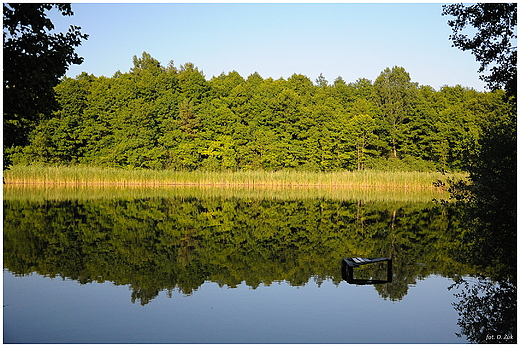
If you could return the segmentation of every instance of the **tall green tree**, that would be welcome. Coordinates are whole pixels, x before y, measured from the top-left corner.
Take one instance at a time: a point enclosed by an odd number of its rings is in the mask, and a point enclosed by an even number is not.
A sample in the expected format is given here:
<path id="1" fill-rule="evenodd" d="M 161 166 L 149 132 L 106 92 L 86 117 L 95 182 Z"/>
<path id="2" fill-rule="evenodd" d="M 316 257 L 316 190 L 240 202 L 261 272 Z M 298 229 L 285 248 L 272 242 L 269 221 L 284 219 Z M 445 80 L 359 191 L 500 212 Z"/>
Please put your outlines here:
<path id="1" fill-rule="evenodd" d="M 491 73 L 483 78 L 491 89 L 505 88 L 508 109 L 492 112 L 483 125 L 483 132 L 479 143 L 479 147 L 471 157 L 467 168 L 472 184 L 468 186 L 453 183 L 450 188 L 456 198 L 467 207 L 468 228 L 464 235 L 465 254 L 472 263 L 485 267 L 491 266 L 500 268 L 501 276 L 513 278 L 516 284 L 517 250 L 516 246 L 517 228 L 517 151 L 517 102 L 516 47 L 517 3 L 503 4 L 490 3 L 469 6 L 459 5 L 445 5 L 443 14 L 456 16 L 455 20 L 447 22 L 455 32 L 451 37 L 455 46 L 463 50 L 470 50 L 481 64 L 480 73 L 491 65 Z M 459 32 L 468 25 L 476 35 L 471 39 Z"/>
<path id="2" fill-rule="evenodd" d="M 223 73 L 217 77 L 213 77 L 209 82 L 214 92 L 216 97 L 227 97 L 231 93 L 232 89 L 241 84 L 245 82 L 244 78 L 236 71 L 229 72 L 227 75 Z"/>
<path id="3" fill-rule="evenodd" d="M 25 153 L 29 160 L 40 161 L 46 163 L 77 163 L 81 161 L 85 153 L 85 146 L 91 139 L 92 134 L 88 125 L 88 119 L 83 115 L 89 105 L 88 101 L 91 91 L 92 85 L 96 82 L 97 78 L 92 75 L 83 73 L 74 79 L 70 78 L 64 78 L 59 85 L 55 87 L 56 99 L 60 106 L 59 110 L 55 111 L 50 119 L 42 120 L 29 135 L 32 146 L 25 147 Z"/>
<path id="4" fill-rule="evenodd" d="M 377 125 L 374 119 L 368 115 L 364 114 L 353 115 L 348 124 L 350 132 L 355 148 L 356 164 L 357 170 L 361 170 L 364 168 L 364 164 L 366 160 L 367 150 L 377 137 L 376 133 Z"/>
<path id="5" fill-rule="evenodd" d="M 3 3 L 3 67 L 4 75 L 3 103 L 4 133 L 3 139 L 4 149 L 4 168 L 8 168 L 11 163 L 8 149 L 14 146 L 27 144 L 28 135 L 42 116 L 48 116 L 58 108 L 53 88 L 58 84 L 59 80 L 65 73 L 69 65 L 82 63 L 83 59 L 75 53 L 75 47 L 79 46 L 89 36 L 80 32 L 80 27 L 71 25 L 67 33 L 53 33 L 54 25 L 45 13 L 55 7 L 64 17 L 73 15 L 70 4 L 50 4 L 28 3 L 13 4 Z"/>
<path id="6" fill-rule="evenodd" d="M 391 156 L 398 157 L 398 143 L 402 135 L 402 125 L 412 116 L 414 104 L 417 98 L 417 90 L 418 84 L 411 81 L 409 73 L 402 67 L 395 66 L 392 68 L 386 68 L 377 78 L 374 83 L 374 89 L 375 101 L 381 110 L 381 114 L 389 130 L 392 149 Z"/>
<path id="7" fill-rule="evenodd" d="M 179 71 L 177 75 L 181 89 L 181 94 L 183 97 L 188 98 L 193 101 L 194 105 L 198 105 L 202 102 L 204 98 L 211 96 L 211 87 L 209 83 L 205 78 L 203 72 L 197 68 L 194 64 L 189 62 L 180 66 Z"/>

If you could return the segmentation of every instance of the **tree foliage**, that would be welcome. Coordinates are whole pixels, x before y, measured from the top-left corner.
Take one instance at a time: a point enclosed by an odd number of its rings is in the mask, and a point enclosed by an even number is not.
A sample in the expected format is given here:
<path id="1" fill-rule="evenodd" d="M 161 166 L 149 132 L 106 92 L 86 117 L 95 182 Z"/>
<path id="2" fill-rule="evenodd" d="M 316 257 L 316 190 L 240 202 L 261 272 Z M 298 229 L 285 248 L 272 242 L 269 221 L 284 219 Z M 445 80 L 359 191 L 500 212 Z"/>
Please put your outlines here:
<path id="1" fill-rule="evenodd" d="M 402 67 L 386 68 L 374 82 L 363 78 L 348 84 L 339 77 L 330 85 L 321 74 L 315 84 L 306 76 L 297 73 L 286 79 L 263 78 L 256 73 L 244 78 L 234 71 L 207 80 L 201 70 L 190 62 L 176 68 L 171 61 L 165 68 L 145 51 L 141 57 L 133 56 L 134 66 L 126 73 L 117 72 L 112 78 L 92 76 L 84 73 L 73 79 L 66 78 L 54 89 L 61 108 L 39 123 L 31 134 L 29 146 L 12 148 L 16 163 L 85 164 L 128 168 L 194 170 L 282 170 L 286 169 L 319 171 L 377 169 L 408 170 L 464 170 L 470 151 L 481 137 L 483 127 L 503 104 L 501 100 L 502 91 L 483 93 L 459 86 L 445 87 L 438 91 L 411 81 L 409 73 Z"/>
<path id="2" fill-rule="evenodd" d="M 461 4 L 444 5 L 442 14 L 455 16 L 455 20 L 449 20 L 448 24 L 454 32 L 450 37 L 454 46 L 462 50 L 470 50 L 481 65 L 478 72 L 482 73 L 489 68 L 489 74 L 480 76 L 482 80 L 486 81 L 491 89 L 503 88 L 511 95 L 516 95 L 517 81 L 517 49 L 516 45 L 517 3 L 481 3 L 469 6 Z M 462 32 L 467 26 L 476 29 L 475 35 L 470 37 Z"/>
<path id="3" fill-rule="evenodd" d="M 13 146 L 26 145 L 28 133 L 37 123 L 42 115 L 49 117 L 59 106 L 54 97 L 55 93 L 54 89 L 70 64 L 81 64 L 83 60 L 74 50 L 88 35 L 80 33 L 80 27 L 71 25 L 67 33 L 53 33 L 54 26 L 45 13 L 55 7 L 64 17 L 73 15 L 70 4 L 47 4 L 29 3 L 11 4 L 3 3 L 3 26 L 4 30 L 3 41 L 3 69 L 4 87 L 3 91 L 4 143 L 4 166 L 9 166 L 8 149 Z"/>
<path id="4" fill-rule="evenodd" d="M 483 103 L 475 104 L 480 113 L 489 115 L 484 120 L 481 133 L 476 142 L 469 143 L 471 151 L 468 155 L 466 166 L 472 185 L 465 185 L 458 182 L 453 183 L 450 188 L 455 198 L 465 206 L 467 226 L 464 236 L 463 253 L 472 263 L 482 266 L 494 266 L 500 269 L 501 277 L 516 280 L 517 194 L 517 137 L 516 133 L 517 121 L 517 75 L 516 46 L 517 4 L 484 3 L 466 7 L 461 4 L 444 6 L 444 14 L 454 15 L 456 19 L 448 22 L 455 34 L 451 36 L 455 46 L 465 50 L 470 50 L 481 64 L 480 73 L 488 66 L 492 66 L 490 75 L 483 77 L 490 89 L 504 88 L 507 93 L 503 97 L 504 101 L 496 100 L 491 104 Z M 459 32 L 467 26 L 471 25 L 476 32 L 472 40 Z"/>

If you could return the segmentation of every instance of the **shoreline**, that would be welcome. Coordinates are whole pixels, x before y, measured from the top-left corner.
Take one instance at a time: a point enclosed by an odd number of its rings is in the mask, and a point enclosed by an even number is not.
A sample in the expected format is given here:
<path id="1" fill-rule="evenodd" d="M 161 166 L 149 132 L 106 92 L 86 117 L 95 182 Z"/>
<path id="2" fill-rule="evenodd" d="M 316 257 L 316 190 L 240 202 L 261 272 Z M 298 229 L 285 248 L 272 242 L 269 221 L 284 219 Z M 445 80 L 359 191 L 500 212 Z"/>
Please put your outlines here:
<path id="1" fill-rule="evenodd" d="M 346 184 L 315 184 L 293 183 L 245 183 L 237 182 L 233 183 L 225 182 L 203 183 L 191 182 L 173 182 L 168 183 L 160 182 L 116 182 L 112 181 L 100 182 L 90 182 L 86 181 L 80 182 L 59 182 L 54 181 L 48 182 L 38 182 L 34 181 L 30 182 L 25 181 L 21 182 L 14 181 L 12 182 L 4 183 L 4 187 L 7 186 L 90 186 L 94 187 L 111 186 L 124 187 L 128 186 L 143 187 L 228 187 L 251 188 L 313 188 L 322 189 L 329 188 L 352 189 L 414 189 L 425 190 L 444 191 L 445 189 L 441 187 L 429 186 L 405 185 L 368 185 Z"/>
<path id="2" fill-rule="evenodd" d="M 465 179 L 465 173 L 455 173 L 447 175 L 440 172 L 396 171 L 379 171 L 375 170 L 315 172 L 304 171 L 192 171 L 156 170 L 131 170 L 119 168 L 76 166 L 65 167 L 47 166 L 27 166 L 17 165 L 3 172 L 3 183 L 4 187 L 12 185 L 45 186 L 90 186 L 94 187 L 109 186 L 132 187 L 228 187 L 265 189 L 269 188 L 306 189 L 329 189 L 346 190 L 355 189 L 378 190 L 419 190 L 446 191 L 445 187 L 435 185 L 436 182 L 445 181 L 450 177 L 456 179 Z"/>

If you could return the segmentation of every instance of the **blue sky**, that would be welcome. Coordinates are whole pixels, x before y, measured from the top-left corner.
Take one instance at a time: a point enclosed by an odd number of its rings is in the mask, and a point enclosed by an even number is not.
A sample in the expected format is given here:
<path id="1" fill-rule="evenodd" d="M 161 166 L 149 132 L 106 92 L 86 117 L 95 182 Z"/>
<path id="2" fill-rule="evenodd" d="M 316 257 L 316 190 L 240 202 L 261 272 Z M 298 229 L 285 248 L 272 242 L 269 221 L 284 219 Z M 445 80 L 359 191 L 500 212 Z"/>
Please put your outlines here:
<path id="1" fill-rule="evenodd" d="M 74 77 L 84 71 L 99 76 L 111 77 L 116 71 L 126 72 L 131 69 L 133 56 L 147 52 L 166 66 L 171 59 L 176 66 L 192 61 L 208 78 L 235 70 L 245 78 L 256 71 L 264 78 L 287 78 L 296 73 L 305 75 L 313 81 L 321 74 L 331 83 L 340 75 L 346 82 L 353 82 L 360 78 L 367 78 L 373 81 L 386 67 L 402 66 L 410 73 L 412 81 L 438 89 L 442 86 L 459 84 L 482 91 L 484 86 L 477 73 L 479 65 L 472 54 L 452 47 L 448 38 L 452 29 L 447 25 L 448 17 L 441 15 L 442 3 L 395 4 L 383 3 L 360 4 L 350 3 L 197 3 L 72 3 L 73 17 L 63 17 L 54 13 L 50 15 L 58 30 L 65 31 L 70 24 L 81 26 L 83 32 L 89 34 L 89 38 L 76 50 L 85 60 L 81 66 L 72 65 L 66 76 Z"/>

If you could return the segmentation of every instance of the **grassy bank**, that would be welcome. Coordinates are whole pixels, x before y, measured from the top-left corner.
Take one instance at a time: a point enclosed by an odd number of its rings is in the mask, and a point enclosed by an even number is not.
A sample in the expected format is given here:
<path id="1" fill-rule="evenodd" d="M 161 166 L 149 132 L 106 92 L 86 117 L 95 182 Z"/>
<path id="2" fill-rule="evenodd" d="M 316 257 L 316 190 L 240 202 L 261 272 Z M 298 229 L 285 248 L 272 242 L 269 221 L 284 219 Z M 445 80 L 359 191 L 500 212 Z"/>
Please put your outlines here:
<path id="1" fill-rule="evenodd" d="M 131 186 L 169 186 L 173 185 L 184 186 L 246 187 L 280 187 L 285 188 L 308 187 L 325 187 L 337 189 L 367 188 L 384 189 L 429 189 L 438 190 L 433 186 L 433 182 L 447 177 L 437 172 L 410 172 L 364 171 L 313 172 L 287 171 L 270 172 L 266 171 L 208 172 L 195 171 L 191 172 L 186 172 L 167 170 L 129 170 L 114 168 L 107 168 L 80 166 L 66 167 L 41 166 L 13 166 L 10 170 L 4 171 L 4 184 L 41 185 L 108 185 Z M 456 174 L 456 178 L 463 178 L 464 174 Z"/>

